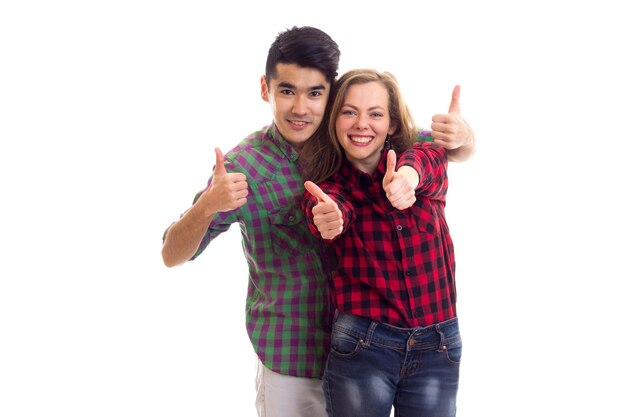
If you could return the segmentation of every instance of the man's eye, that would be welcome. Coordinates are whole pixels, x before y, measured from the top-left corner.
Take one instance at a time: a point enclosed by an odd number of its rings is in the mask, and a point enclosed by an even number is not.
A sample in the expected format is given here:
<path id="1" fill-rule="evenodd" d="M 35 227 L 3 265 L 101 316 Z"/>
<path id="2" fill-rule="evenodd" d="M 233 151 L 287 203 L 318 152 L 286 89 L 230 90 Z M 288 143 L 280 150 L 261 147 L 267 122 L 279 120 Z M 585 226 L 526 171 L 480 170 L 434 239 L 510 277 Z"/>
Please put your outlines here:
<path id="1" fill-rule="evenodd" d="M 315 97 L 319 97 L 323 94 L 322 93 L 318 91 L 315 91 L 311 92 L 311 95 Z"/>
<path id="2" fill-rule="evenodd" d="M 284 95 L 292 95 L 294 94 L 293 91 L 289 90 L 281 90 L 280 93 Z"/>

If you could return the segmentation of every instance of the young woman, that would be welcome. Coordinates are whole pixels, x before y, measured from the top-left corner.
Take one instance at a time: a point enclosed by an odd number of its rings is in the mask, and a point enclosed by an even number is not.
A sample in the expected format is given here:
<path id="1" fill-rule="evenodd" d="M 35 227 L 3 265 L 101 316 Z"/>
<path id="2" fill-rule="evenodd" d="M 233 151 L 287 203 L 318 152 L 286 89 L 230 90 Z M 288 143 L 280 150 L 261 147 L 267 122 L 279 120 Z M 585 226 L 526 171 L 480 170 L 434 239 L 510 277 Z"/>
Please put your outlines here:
<path id="1" fill-rule="evenodd" d="M 331 337 L 331 350 L 324 375 L 324 388 L 329 416 L 344 417 L 356 416 L 387 417 L 393 405 L 396 416 L 455 416 L 461 352 L 461 340 L 456 317 L 455 268 L 454 252 L 444 212 L 447 183 L 447 157 L 444 149 L 432 143 L 415 143 L 416 129 L 409 111 L 401 96 L 397 80 L 390 74 L 364 69 L 348 71 L 337 82 L 334 103 L 330 110 L 329 137 L 318 137 L 317 156 L 307 167 L 311 181 L 305 183 L 306 191 L 302 203 L 312 231 L 335 249 L 337 264 L 331 287 L 337 310 Z"/>

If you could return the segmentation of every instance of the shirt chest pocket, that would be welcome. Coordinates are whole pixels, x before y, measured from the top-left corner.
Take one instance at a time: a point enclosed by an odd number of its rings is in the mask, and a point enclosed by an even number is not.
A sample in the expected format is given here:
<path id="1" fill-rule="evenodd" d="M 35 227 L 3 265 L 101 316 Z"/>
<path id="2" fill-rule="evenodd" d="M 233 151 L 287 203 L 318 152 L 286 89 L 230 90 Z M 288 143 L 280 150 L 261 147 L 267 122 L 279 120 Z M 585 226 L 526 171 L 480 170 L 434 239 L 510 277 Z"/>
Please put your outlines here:
<path id="1" fill-rule="evenodd" d="M 276 255 L 283 257 L 296 255 L 313 249 L 311 245 L 310 233 L 306 227 L 304 220 L 304 215 L 302 211 L 294 205 L 290 205 L 268 212 L 269 219 L 271 227 L 271 236 L 273 248 Z"/>
<path id="2" fill-rule="evenodd" d="M 439 216 L 428 200 L 418 199 L 414 205 L 410 209 L 412 218 L 415 219 L 416 225 L 419 232 L 430 238 L 440 235 L 440 225 Z"/>

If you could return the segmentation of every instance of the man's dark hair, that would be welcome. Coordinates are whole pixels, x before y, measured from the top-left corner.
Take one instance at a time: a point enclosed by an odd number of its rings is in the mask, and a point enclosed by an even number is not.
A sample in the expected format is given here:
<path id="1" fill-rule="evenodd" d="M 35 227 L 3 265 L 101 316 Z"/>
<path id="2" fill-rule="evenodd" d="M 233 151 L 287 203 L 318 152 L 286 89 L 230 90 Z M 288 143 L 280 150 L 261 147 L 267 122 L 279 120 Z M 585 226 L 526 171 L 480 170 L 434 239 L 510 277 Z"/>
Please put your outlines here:
<path id="1" fill-rule="evenodd" d="M 314 68 L 325 74 L 326 80 L 332 85 L 337 77 L 340 54 L 338 46 L 334 40 L 324 32 L 316 28 L 307 26 L 299 27 L 294 27 L 279 33 L 268 52 L 265 73 L 268 85 L 270 81 L 276 74 L 277 63 L 294 64 L 304 68 Z"/>

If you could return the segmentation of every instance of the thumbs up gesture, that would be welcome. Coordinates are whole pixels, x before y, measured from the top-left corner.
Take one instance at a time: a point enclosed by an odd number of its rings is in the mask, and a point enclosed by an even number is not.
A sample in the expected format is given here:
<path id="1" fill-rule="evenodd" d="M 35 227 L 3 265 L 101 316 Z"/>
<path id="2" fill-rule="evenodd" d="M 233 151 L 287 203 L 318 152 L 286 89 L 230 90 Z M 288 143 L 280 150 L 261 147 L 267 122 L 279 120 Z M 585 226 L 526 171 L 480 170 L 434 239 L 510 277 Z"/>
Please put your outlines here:
<path id="1" fill-rule="evenodd" d="M 461 116 L 461 110 L 459 102 L 460 92 L 460 85 L 456 85 L 453 90 L 450 106 L 447 114 L 437 114 L 432 118 L 431 133 L 435 143 L 447 149 L 455 149 L 467 144 L 472 140 L 473 135 L 473 131 Z"/>
<path id="2" fill-rule="evenodd" d="M 312 210 L 314 218 L 313 221 L 315 225 L 320 233 L 322 238 L 330 240 L 333 239 L 342 233 L 343 229 L 343 220 L 342 213 L 335 202 L 314 183 L 310 181 L 306 181 L 303 186 L 317 199 L 318 203 Z"/>
<path id="3" fill-rule="evenodd" d="M 246 198 L 248 194 L 248 188 L 245 174 L 239 173 L 228 173 L 225 168 L 223 155 L 220 149 L 215 148 L 216 160 L 212 181 L 210 187 L 203 193 L 198 202 L 206 207 L 211 212 L 221 212 L 233 210 L 240 207 L 246 203 Z"/>
<path id="4" fill-rule="evenodd" d="M 404 166 L 396 171 L 396 155 L 394 150 L 389 150 L 387 156 L 387 167 L 382 184 L 387 197 L 391 204 L 397 209 L 402 210 L 412 206 L 416 201 L 415 190 L 420 181 L 419 174 L 412 167 Z"/>

